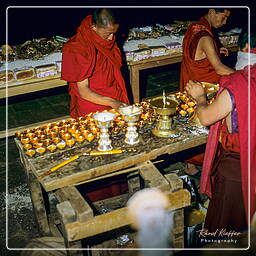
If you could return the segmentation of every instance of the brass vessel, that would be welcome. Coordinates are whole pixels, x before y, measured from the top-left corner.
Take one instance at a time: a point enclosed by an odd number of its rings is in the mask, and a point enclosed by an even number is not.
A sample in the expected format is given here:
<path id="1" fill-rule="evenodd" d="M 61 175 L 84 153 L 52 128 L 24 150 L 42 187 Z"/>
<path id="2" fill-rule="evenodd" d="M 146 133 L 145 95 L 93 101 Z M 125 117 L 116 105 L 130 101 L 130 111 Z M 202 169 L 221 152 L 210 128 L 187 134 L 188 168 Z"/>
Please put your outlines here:
<path id="1" fill-rule="evenodd" d="M 173 121 L 172 116 L 175 115 L 177 106 L 181 103 L 180 102 L 174 95 L 168 95 L 170 96 L 165 96 L 165 100 L 163 96 L 156 97 L 150 100 L 150 103 L 153 108 L 158 115 L 159 113 L 159 118 L 156 124 L 156 127 L 152 129 L 152 133 L 157 136 L 160 137 L 171 137 L 169 136 L 176 133 L 172 126 L 173 125 Z"/>

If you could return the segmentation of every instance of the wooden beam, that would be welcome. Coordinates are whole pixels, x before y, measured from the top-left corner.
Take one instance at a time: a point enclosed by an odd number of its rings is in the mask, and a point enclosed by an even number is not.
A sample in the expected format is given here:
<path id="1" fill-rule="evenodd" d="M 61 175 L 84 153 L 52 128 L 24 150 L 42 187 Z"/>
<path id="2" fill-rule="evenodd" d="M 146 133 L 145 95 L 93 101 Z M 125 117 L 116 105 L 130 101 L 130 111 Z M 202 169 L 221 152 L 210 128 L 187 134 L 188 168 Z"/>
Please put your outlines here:
<path id="1" fill-rule="evenodd" d="M 170 173 L 165 175 L 164 175 L 168 182 L 169 182 L 170 186 L 170 192 L 173 192 L 183 188 L 183 183 L 182 179 L 180 179 L 178 175 L 174 173 Z"/>
<path id="2" fill-rule="evenodd" d="M 96 216 L 92 219 L 82 223 L 77 221 L 75 222 L 65 224 L 65 229 L 67 233 L 67 237 L 69 241 L 73 241 L 78 240 L 89 237 L 109 231 L 118 228 L 131 224 L 131 223 L 127 216 L 127 208 L 126 207 L 119 209 L 100 215 Z M 173 193 L 167 194 L 170 203 L 168 209 L 169 210 L 175 210 L 190 205 L 190 195 L 189 191 L 183 189 Z"/>
<path id="3" fill-rule="evenodd" d="M 63 80 L 60 79 L 60 74 L 58 74 L 58 75 L 45 77 L 43 78 L 34 78 L 26 80 L 21 81 L 17 81 L 11 82 L 6 85 L 2 85 L 0 88 L 0 99 L 3 98 L 15 96 L 28 93 L 44 90 L 63 86 L 67 86 L 67 82 Z"/>
<path id="4" fill-rule="evenodd" d="M 69 201 L 65 201 L 60 203 L 56 206 L 62 223 L 64 224 L 71 223 L 75 221 L 76 221 L 76 213 L 73 208 L 70 202 Z"/>
<path id="5" fill-rule="evenodd" d="M 93 212 L 93 211 L 90 206 L 79 192 L 74 186 L 69 186 L 60 189 L 54 192 L 55 195 L 59 201 L 60 202 L 69 201 L 76 214 L 76 220 L 82 222 L 86 221 L 94 217 Z"/>
<path id="6" fill-rule="evenodd" d="M 170 186 L 168 182 L 160 172 L 151 161 L 147 161 L 147 164 L 140 167 L 138 165 L 139 171 L 139 172 L 145 183 L 145 186 L 148 187 L 154 187 L 159 189 L 162 191 L 170 191 Z"/>
<path id="7" fill-rule="evenodd" d="M 43 194 L 42 190 L 41 185 L 31 172 L 27 172 L 28 178 L 28 183 L 30 190 L 30 194 L 36 221 L 40 236 L 49 236 L 51 233 L 47 216 Z"/>

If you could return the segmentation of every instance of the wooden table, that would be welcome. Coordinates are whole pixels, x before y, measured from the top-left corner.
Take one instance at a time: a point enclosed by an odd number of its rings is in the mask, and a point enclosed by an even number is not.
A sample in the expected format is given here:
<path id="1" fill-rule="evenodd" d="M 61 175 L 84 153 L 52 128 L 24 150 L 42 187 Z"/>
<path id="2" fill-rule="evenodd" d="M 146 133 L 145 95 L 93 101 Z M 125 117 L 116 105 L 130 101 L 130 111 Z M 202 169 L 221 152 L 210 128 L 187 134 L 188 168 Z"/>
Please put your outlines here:
<path id="1" fill-rule="evenodd" d="M 50 77 L 40 78 L 36 78 L 22 81 L 18 82 L 16 81 L 8 84 L 8 92 L 6 92 L 6 86 L 2 85 L 0 87 L 0 99 L 4 98 L 7 96 L 9 97 L 24 94 L 42 90 L 59 87 L 68 85 L 66 81 L 60 80 L 60 74 Z M 130 83 L 132 91 L 134 102 L 140 102 L 140 87 L 139 83 L 140 79 L 140 71 L 146 69 L 168 65 L 181 62 L 182 58 L 181 54 L 175 55 L 168 55 L 164 56 L 145 59 L 140 61 L 132 62 L 128 62 L 127 64 L 130 71 Z M 238 49 L 237 45 L 228 45 L 227 47 L 231 52 L 239 50 Z"/>
<path id="2" fill-rule="evenodd" d="M 141 98 L 140 97 L 140 83 L 139 85 L 140 77 L 140 71 L 142 70 L 173 64 L 178 63 L 182 61 L 182 54 L 174 54 L 172 55 L 157 57 L 146 59 L 139 61 L 133 62 L 129 62 L 128 65 L 130 72 L 130 82 L 132 90 L 133 98 L 134 102 L 140 102 Z M 234 44 L 226 46 L 226 47 L 229 51 L 233 52 L 238 50 L 238 46 Z"/>
<path id="3" fill-rule="evenodd" d="M 62 80 L 60 80 L 60 74 L 56 75 L 42 78 L 34 78 L 22 81 L 16 81 L 8 83 L 7 87 L 4 85 L 0 85 L 0 99 L 25 94 L 39 91 L 49 89 L 63 86 L 67 86 L 67 82 Z"/>
<path id="4" fill-rule="evenodd" d="M 196 127 L 191 127 L 191 124 L 183 123 L 177 123 L 176 130 L 178 137 L 160 138 L 152 135 L 150 127 L 144 127 L 139 130 L 140 142 L 136 146 L 132 146 L 135 151 L 126 152 L 120 155 L 101 156 L 97 161 L 94 156 L 83 156 L 46 177 L 40 179 L 39 175 L 62 162 L 66 159 L 90 148 L 95 148 L 97 145 L 97 141 L 77 146 L 73 148 L 47 154 L 33 158 L 26 156 L 19 140 L 15 139 L 18 148 L 20 153 L 21 160 L 25 167 L 27 173 L 33 206 L 39 230 L 41 235 L 48 235 L 52 232 L 50 227 L 43 197 L 43 193 L 53 191 L 60 202 L 57 207 L 64 232 L 63 232 L 67 247 L 69 242 L 92 236 L 130 224 L 126 214 L 126 207 L 104 214 L 93 216 L 93 212 L 89 205 L 82 197 L 76 188 L 78 184 L 90 182 L 110 176 L 138 171 L 145 181 L 151 187 L 157 187 L 163 191 L 168 193 L 168 196 L 172 202 L 170 209 L 180 209 L 190 204 L 190 193 L 182 188 L 183 185 L 178 182 L 179 191 L 173 192 L 178 189 L 172 186 L 178 179 L 175 175 L 167 176 L 163 176 L 156 168 L 151 161 L 161 155 L 168 154 L 172 157 L 172 154 L 204 144 L 207 138 L 207 130 Z M 124 142 L 124 134 L 120 134 L 112 137 L 112 144 L 114 148 L 119 148 L 128 149 Z M 129 189 L 129 194 L 134 189 L 132 184 Z"/>

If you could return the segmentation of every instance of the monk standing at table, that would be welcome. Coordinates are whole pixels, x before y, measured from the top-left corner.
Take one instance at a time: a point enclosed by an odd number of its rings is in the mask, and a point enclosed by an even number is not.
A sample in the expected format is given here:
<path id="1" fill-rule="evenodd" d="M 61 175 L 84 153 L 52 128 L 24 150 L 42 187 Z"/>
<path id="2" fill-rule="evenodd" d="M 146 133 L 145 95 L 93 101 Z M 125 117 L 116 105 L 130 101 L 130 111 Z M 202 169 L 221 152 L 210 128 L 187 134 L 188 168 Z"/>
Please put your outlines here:
<path id="1" fill-rule="evenodd" d="M 71 117 L 75 118 L 86 115 L 91 112 L 101 111 L 107 109 L 117 109 L 122 105 L 129 103 L 125 83 L 120 70 L 122 64 L 121 53 L 115 41 L 115 34 L 119 26 L 111 10 L 107 9 L 97 9 L 94 14 L 86 17 L 77 30 L 77 34 L 70 38 L 63 48 L 62 69 L 61 79 L 69 82 L 69 93 L 71 97 L 70 106 L 70 113 Z"/>
<path id="2" fill-rule="evenodd" d="M 183 41 L 183 57 L 181 65 L 180 82 L 180 91 L 184 91 L 186 84 L 189 80 L 214 83 L 215 84 L 219 83 L 221 75 L 227 75 L 232 73 L 235 71 L 223 64 L 220 59 L 220 53 L 228 55 L 228 50 L 223 47 L 218 49 L 216 40 L 214 35 L 213 28 L 218 28 L 224 25 L 230 15 L 230 11 L 226 9 L 209 9 L 207 14 L 205 16 L 201 17 L 199 21 L 191 24 L 186 31 Z M 195 178 L 199 178 L 200 174 L 195 165 L 202 165 L 204 154 L 200 154 L 187 160 L 188 164 L 185 173 Z"/>
<path id="3" fill-rule="evenodd" d="M 235 72 L 235 73 L 221 78 L 220 83 L 221 87 L 215 100 L 212 104 L 208 105 L 204 89 L 199 82 L 188 81 L 186 89 L 188 92 L 197 102 L 197 114 L 199 119 L 202 124 L 207 126 L 211 125 L 206 148 L 200 185 L 200 192 L 206 194 L 211 198 L 208 209 L 204 227 L 210 232 L 215 232 L 220 235 L 220 231 L 224 229 L 226 232 L 233 231 L 240 231 L 245 230 L 252 219 L 252 217 L 256 210 L 256 100 L 256 31 L 250 32 L 250 41 L 248 41 L 248 30 L 243 30 L 240 36 L 238 44 L 240 48 L 236 68 L 240 69 Z"/>
<path id="4" fill-rule="evenodd" d="M 213 28 L 217 28 L 221 27 L 225 24 L 227 20 L 230 15 L 230 11 L 225 9 L 209 9 L 207 14 L 205 16 L 201 17 L 199 21 L 190 25 L 187 30 L 184 37 L 183 42 L 183 57 L 181 65 L 180 84 L 180 90 L 183 91 L 188 80 L 214 83 L 218 83 L 221 75 L 226 75 L 230 74 L 235 71 L 222 63 L 219 57 L 221 53 L 228 55 L 228 50 L 223 47 L 219 50 L 217 47 L 217 43 L 214 36 Z"/>
<path id="5" fill-rule="evenodd" d="M 107 110 L 112 108 L 116 109 L 129 103 L 125 83 L 120 70 L 122 62 L 121 53 L 115 41 L 115 35 L 119 25 L 110 9 L 96 9 L 93 14 L 86 17 L 78 28 L 77 33 L 65 44 L 63 49 L 62 68 L 61 78 L 69 83 L 69 93 L 71 97 L 70 104 L 70 117 L 77 118 L 93 112 Z M 83 191 L 89 199 L 93 201 L 100 200 L 120 194 L 127 190 L 126 178 L 117 178 L 113 181 L 109 181 L 103 180 L 96 183 L 89 183 Z"/>

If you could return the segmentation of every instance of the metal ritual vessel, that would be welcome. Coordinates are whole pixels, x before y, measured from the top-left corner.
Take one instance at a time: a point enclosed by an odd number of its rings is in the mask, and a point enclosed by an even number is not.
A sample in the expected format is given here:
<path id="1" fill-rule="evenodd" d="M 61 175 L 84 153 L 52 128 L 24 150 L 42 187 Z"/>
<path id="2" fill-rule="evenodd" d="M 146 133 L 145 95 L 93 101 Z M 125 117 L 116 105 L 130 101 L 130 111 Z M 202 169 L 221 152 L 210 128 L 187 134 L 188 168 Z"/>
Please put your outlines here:
<path id="1" fill-rule="evenodd" d="M 137 131 L 136 123 L 139 119 L 140 115 L 142 111 L 140 107 L 136 106 L 129 106 L 120 108 L 119 109 L 120 114 L 124 116 L 124 120 L 126 121 L 128 126 L 127 129 L 125 136 L 125 143 L 132 145 L 137 144 L 139 141 L 139 137 Z"/>
<path id="2" fill-rule="evenodd" d="M 180 101 L 173 95 L 166 96 L 164 95 L 162 96 L 156 97 L 150 100 L 151 105 L 159 116 L 159 118 L 156 124 L 156 127 L 152 129 L 152 133 L 157 136 L 160 137 L 168 137 L 173 134 L 175 134 L 175 131 L 172 126 L 173 122 L 172 116 L 175 115 L 176 111 L 176 107 L 179 105 Z"/>
<path id="3" fill-rule="evenodd" d="M 111 122 L 115 119 L 116 115 L 114 113 L 108 112 L 100 112 L 95 114 L 91 117 L 96 121 L 98 127 L 100 128 L 100 135 L 99 144 L 97 148 L 100 151 L 107 151 L 112 150 L 112 147 L 110 137 L 108 131 L 109 126 L 110 128 Z"/>

